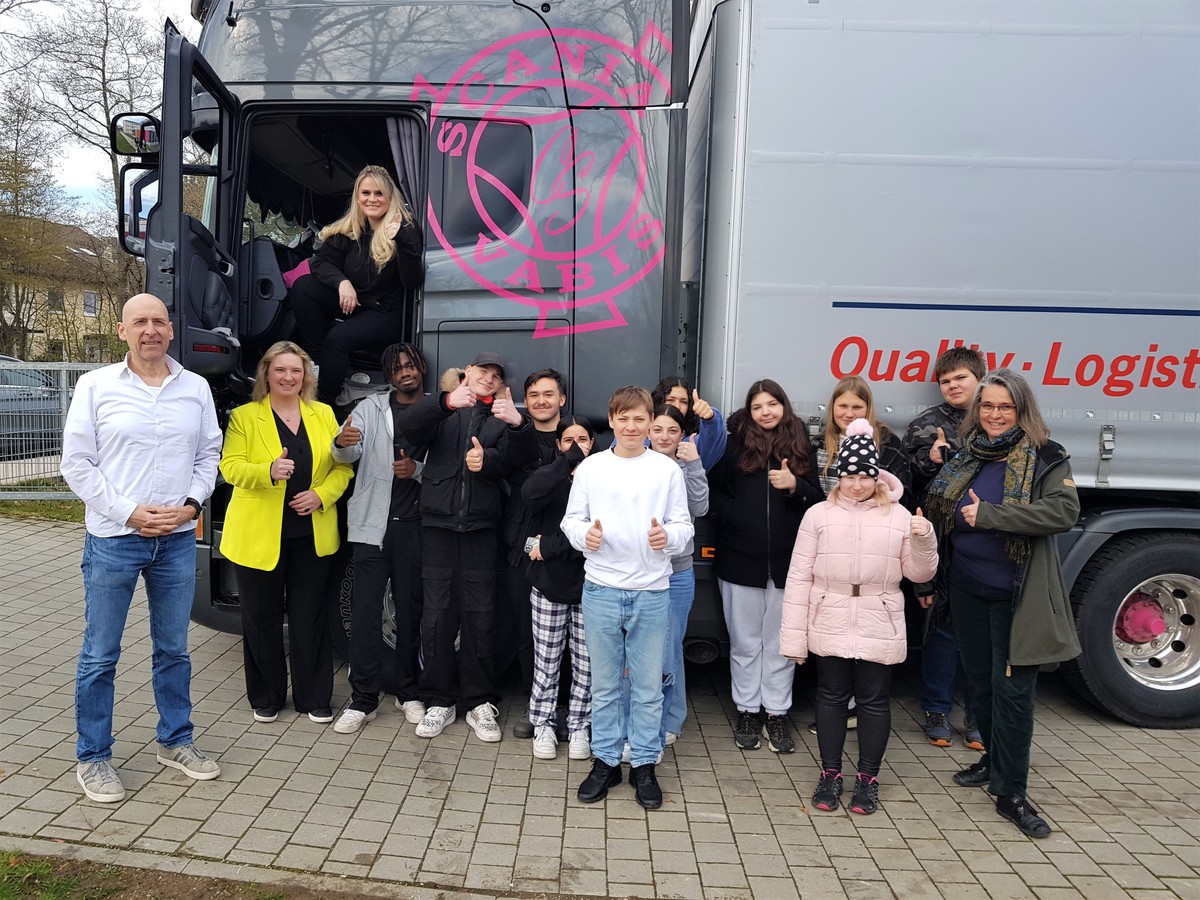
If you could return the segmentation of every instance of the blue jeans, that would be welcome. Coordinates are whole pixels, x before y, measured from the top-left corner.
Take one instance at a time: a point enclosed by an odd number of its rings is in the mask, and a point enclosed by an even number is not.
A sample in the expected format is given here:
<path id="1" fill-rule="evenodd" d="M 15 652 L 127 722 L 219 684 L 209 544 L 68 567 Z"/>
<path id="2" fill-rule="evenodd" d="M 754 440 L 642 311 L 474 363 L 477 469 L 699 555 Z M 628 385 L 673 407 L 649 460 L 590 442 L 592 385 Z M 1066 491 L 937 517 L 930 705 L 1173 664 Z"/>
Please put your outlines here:
<path id="1" fill-rule="evenodd" d="M 922 710 L 950 715 L 952 707 L 956 677 L 962 670 L 956 634 L 951 627 L 941 626 L 927 636 L 923 647 L 921 660 L 922 682 L 921 702 Z M 964 671 L 964 704 L 966 720 L 974 720 L 971 698 L 971 685 L 965 681 Z"/>
<path id="2" fill-rule="evenodd" d="M 670 601 L 669 591 L 640 591 L 609 588 L 585 580 L 582 597 L 585 638 L 592 669 L 592 748 L 594 756 L 612 767 L 620 764 L 625 726 L 621 700 L 621 681 L 627 666 L 631 683 L 631 705 L 627 726 L 632 752 L 631 761 L 634 766 L 657 763 L 662 747 L 661 735 L 663 703 L 662 680 L 663 647 L 667 638 Z"/>
<path id="3" fill-rule="evenodd" d="M 168 749 L 193 742 L 190 693 L 191 665 L 187 647 L 187 633 L 195 586 L 195 534 L 190 530 L 156 538 L 144 538 L 136 534 L 105 538 L 86 535 L 82 566 L 85 589 L 85 627 L 76 678 L 77 759 L 82 762 L 111 759 L 115 674 L 128 613 L 139 573 L 145 581 L 152 643 L 152 680 L 158 712 L 157 741 Z"/>

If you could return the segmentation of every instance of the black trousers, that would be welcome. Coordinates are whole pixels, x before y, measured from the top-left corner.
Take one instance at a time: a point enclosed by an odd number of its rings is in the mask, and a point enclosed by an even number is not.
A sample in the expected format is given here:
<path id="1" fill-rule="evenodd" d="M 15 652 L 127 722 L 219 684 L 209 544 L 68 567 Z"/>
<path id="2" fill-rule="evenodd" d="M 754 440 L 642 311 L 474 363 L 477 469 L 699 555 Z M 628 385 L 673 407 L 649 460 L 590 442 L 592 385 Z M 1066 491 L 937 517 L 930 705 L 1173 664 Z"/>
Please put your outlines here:
<path id="1" fill-rule="evenodd" d="M 424 592 L 421 631 L 424 666 L 420 679 L 420 696 L 427 706 L 452 706 L 459 701 L 468 709 L 485 702 L 496 702 L 494 653 L 495 605 L 493 594 L 498 544 L 495 529 L 461 532 L 426 526 L 423 530 L 423 572 Z M 456 654 L 454 643 L 461 630 L 460 648 Z"/>
<path id="2" fill-rule="evenodd" d="M 269 571 L 235 565 L 242 621 L 245 680 L 248 700 L 253 708 L 286 706 L 288 666 L 290 660 L 293 703 L 297 712 L 303 713 L 331 706 L 333 680 L 332 653 L 329 630 L 328 597 L 325 591 L 331 557 L 317 557 L 311 536 L 282 540 L 278 565 Z M 288 628 L 288 652 L 285 658 L 283 640 L 285 593 Z"/>
<path id="3" fill-rule="evenodd" d="M 497 620 L 496 625 L 498 654 L 497 673 L 502 674 L 515 658 L 519 664 L 522 690 L 528 692 L 532 688 L 534 669 L 534 648 L 532 628 L 532 607 L 530 601 L 531 586 L 522 569 L 511 566 L 506 558 L 508 547 L 501 545 L 499 549 L 501 556 L 499 569 L 502 584 L 497 592 Z"/>
<path id="4" fill-rule="evenodd" d="M 333 405 L 350 367 L 350 354 L 355 351 L 381 350 L 403 337 L 404 318 L 399 296 L 395 308 L 384 311 L 360 307 L 347 317 L 341 310 L 337 290 L 322 283 L 314 276 L 309 275 L 298 278 L 288 294 L 297 325 L 297 341 L 320 367 L 318 379 L 318 400 Z"/>
<path id="5" fill-rule="evenodd" d="M 394 651 L 395 689 L 397 698 L 402 702 L 418 699 L 417 681 L 423 589 L 422 582 L 422 530 L 419 518 L 401 520 L 389 519 L 382 546 L 362 543 L 353 543 L 354 579 L 351 612 L 350 666 L 348 676 L 352 692 L 351 709 L 367 713 L 375 711 L 381 694 L 384 656 L 388 651 L 382 636 L 384 595 L 390 580 L 395 613 L 396 643 Z"/>
<path id="6" fill-rule="evenodd" d="M 980 762 L 990 767 L 989 791 L 998 796 L 1026 796 L 1039 666 L 1008 666 L 1009 647 L 1013 613 L 1011 591 L 995 591 L 963 577 L 952 569 L 948 581 L 948 593 L 959 650 L 972 694 L 972 705 L 986 751 Z"/>
<path id="7" fill-rule="evenodd" d="M 823 770 L 841 771 L 850 698 L 855 698 L 858 721 L 857 735 L 859 746 L 858 773 L 877 778 L 885 754 L 891 725 L 890 688 L 893 667 L 875 662 L 829 656 L 816 656 L 817 670 L 816 718 L 818 742 Z"/>

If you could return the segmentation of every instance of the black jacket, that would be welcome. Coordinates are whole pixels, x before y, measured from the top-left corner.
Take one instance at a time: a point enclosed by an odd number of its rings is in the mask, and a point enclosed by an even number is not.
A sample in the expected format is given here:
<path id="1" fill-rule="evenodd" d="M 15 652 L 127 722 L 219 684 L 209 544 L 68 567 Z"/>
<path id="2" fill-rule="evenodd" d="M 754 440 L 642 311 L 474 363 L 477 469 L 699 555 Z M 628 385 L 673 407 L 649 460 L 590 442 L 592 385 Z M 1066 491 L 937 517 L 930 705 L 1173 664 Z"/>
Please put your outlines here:
<path id="1" fill-rule="evenodd" d="M 541 561 L 530 560 L 525 553 L 525 572 L 530 584 L 553 602 L 577 604 L 581 599 L 584 576 L 584 556 L 571 545 L 561 529 L 561 522 L 568 504 L 573 470 L 587 457 L 577 445 L 572 445 L 565 454 L 560 454 L 550 463 L 529 474 L 521 489 L 530 524 L 529 535 L 541 534 L 540 545 Z"/>
<path id="2" fill-rule="evenodd" d="M 336 290 L 342 280 L 349 280 L 354 287 L 360 304 L 367 308 L 383 310 L 398 308 L 403 301 L 405 289 L 418 288 L 424 281 L 424 266 L 422 256 L 422 234 L 414 222 L 400 228 L 395 238 L 396 252 L 392 259 L 380 270 L 370 255 L 370 245 L 373 232 L 368 229 L 357 242 L 345 235 L 335 234 L 327 238 L 312 258 L 310 265 L 312 273 L 320 282 Z"/>
<path id="3" fill-rule="evenodd" d="M 804 515 L 810 506 L 824 499 L 817 476 L 815 453 L 810 453 L 809 472 L 798 480 L 792 495 L 771 487 L 766 470 L 743 474 L 737 467 L 744 452 L 744 444 L 736 431 L 730 435 L 725 453 L 708 475 L 710 488 L 709 516 L 715 521 L 717 532 L 714 574 L 722 580 L 749 587 L 766 588 L 769 578 L 779 589 L 785 586 L 796 535 Z M 779 469 L 779 461 L 772 461 L 769 468 Z"/>
<path id="4" fill-rule="evenodd" d="M 473 406 L 453 411 L 446 406 L 447 393 L 423 398 L 403 412 L 401 418 L 404 434 L 411 443 L 428 447 L 422 479 L 421 506 L 423 525 L 459 531 L 474 531 L 497 527 L 502 511 L 502 480 L 537 454 L 531 418 L 523 416 L 521 426 L 511 427 L 492 416 L 490 404 L 479 402 Z M 476 474 L 468 470 L 465 458 L 472 446 L 471 437 L 477 437 L 484 450 L 483 470 Z"/>
<path id="5" fill-rule="evenodd" d="M 533 438 L 537 454 L 532 459 L 512 472 L 508 479 L 508 487 L 503 514 L 502 540 L 506 549 L 507 561 L 514 567 L 524 569 L 529 559 L 523 548 L 526 538 L 538 531 L 531 529 L 531 519 L 522 488 L 531 475 L 559 456 L 553 432 L 538 432 L 535 427 Z"/>

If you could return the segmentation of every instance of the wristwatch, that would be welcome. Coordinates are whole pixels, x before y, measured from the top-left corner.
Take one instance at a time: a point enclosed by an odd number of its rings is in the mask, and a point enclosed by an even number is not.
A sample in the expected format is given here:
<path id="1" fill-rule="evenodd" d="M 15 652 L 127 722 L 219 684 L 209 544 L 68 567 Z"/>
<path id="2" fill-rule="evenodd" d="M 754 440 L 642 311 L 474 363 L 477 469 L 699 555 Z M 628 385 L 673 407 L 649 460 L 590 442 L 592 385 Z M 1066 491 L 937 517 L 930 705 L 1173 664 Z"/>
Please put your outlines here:
<path id="1" fill-rule="evenodd" d="M 194 520 L 198 520 L 202 512 L 201 504 L 193 498 L 189 497 L 184 500 L 183 505 L 192 507 L 195 512 Z"/>
<path id="2" fill-rule="evenodd" d="M 531 552 L 540 545 L 540 538 L 536 536 L 528 536 L 524 546 L 524 552 L 527 554 Z"/>

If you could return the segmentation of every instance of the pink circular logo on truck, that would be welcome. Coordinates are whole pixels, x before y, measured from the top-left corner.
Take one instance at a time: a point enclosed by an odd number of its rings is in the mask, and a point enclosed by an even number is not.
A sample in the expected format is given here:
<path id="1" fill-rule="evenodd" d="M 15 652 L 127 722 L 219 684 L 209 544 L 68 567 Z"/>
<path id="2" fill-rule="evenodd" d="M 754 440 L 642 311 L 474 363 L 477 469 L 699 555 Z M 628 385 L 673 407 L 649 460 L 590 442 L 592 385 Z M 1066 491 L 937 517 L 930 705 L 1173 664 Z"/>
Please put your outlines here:
<path id="1" fill-rule="evenodd" d="M 636 48 L 591 30 L 557 29 L 551 32 L 558 47 L 558 65 L 548 68 L 534 61 L 547 42 L 547 31 L 526 32 L 500 40 L 468 59 L 442 88 L 419 82 L 412 94 L 432 93 L 431 142 L 444 155 L 464 157 L 467 190 L 486 231 L 470 246 L 451 244 L 431 202 L 429 224 L 442 247 L 477 284 L 494 294 L 539 310 L 536 338 L 626 325 L 615 300 L 660 267 L 665 251 L 662 220 L 645 208 L 648 162 L 637 109 L 622 109 L 630 104 L 647 105 L 656 85 L 659 94 L 669 96 L 669 79 L 647 55 L 647 49 L 671 50 L 665 35 L 652 25 Z M 522 198 L 489 168 L 489 160 L 478 149 L 489 124 L 521 122 L 537 129 L 530 182 Z M 557 107 L 536 111 L 546 98 L 563 96 L 564 88 L 576 108 L 608 108 L 621 131 L 598 147 L 581 146 L 571 111 Z M 586 322 L 565 326 L 545 321 L 567 311 L 600 304 L 605 308 L 588 313 Z M 505 61 L 503 84 L 494 83 L 482 70 L 494 68 L 496 56 Z M 507 215 L 495 215 L 498 194 Z M 464 116 L 479 117 L 468 125 Z"/>

